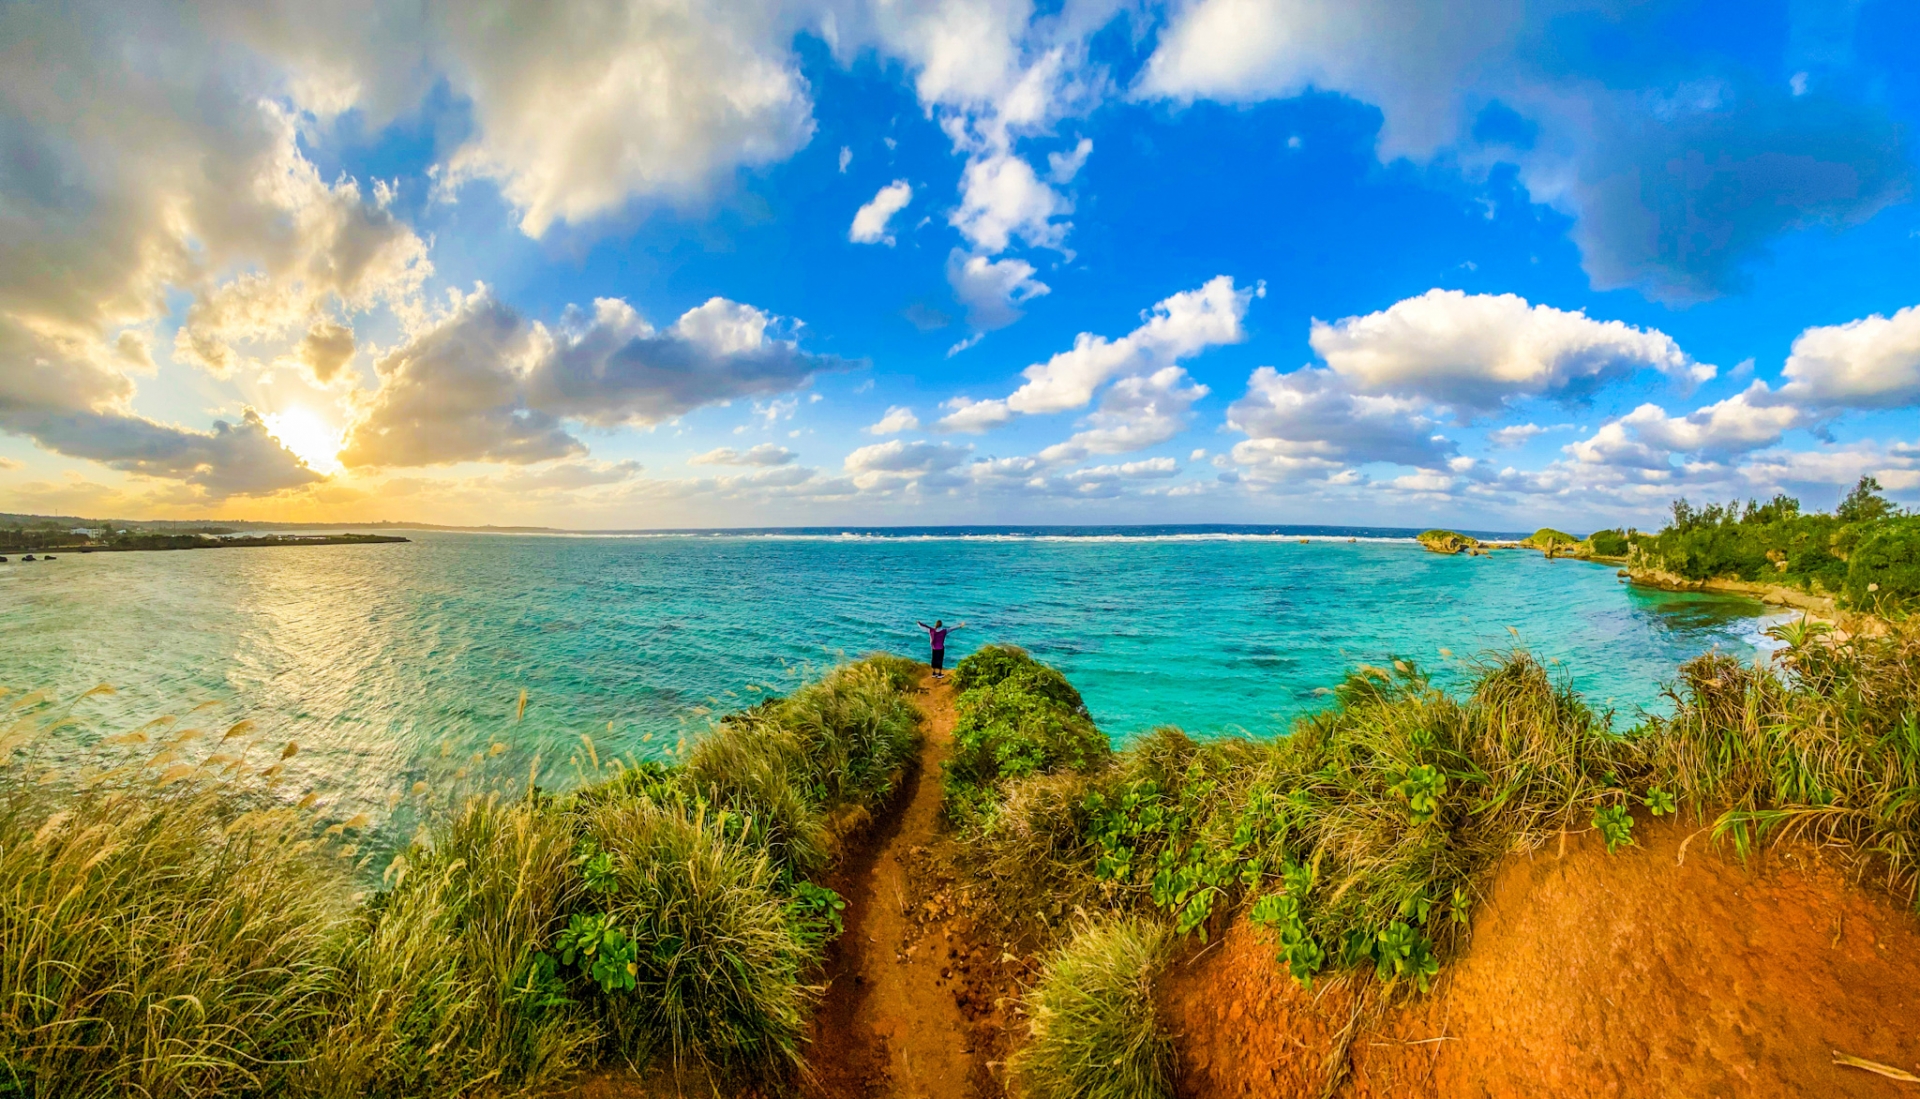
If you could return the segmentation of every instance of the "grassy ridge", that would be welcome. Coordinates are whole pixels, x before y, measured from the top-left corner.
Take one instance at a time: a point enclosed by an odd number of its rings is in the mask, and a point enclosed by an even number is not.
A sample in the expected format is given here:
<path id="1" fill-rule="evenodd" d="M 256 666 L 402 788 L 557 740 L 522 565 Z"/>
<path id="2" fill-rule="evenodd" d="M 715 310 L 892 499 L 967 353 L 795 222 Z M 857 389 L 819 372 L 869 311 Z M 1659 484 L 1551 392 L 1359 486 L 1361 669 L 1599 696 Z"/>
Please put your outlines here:
<path id="1" fill-rule="evenodd" d="M 877 806 L 917 744 L 919 714 L 905 693 L 917 672 L 908 661 L 876 656 L 839 669 L 792 695 L 729 718 L 678 767 L 638 766 L 562 797 L 535 791 L 470 798 L 394 860 L 379 891 L 357 897 L 353 869 L 363 817 L 331 826 L 248 785 L 255 773 L 231 750 L 183 763 L 179 736 L 156 757 L 57 802 L 13 767 L 0 792 L 0 1096 L 441 1096 L 524 1093 L 593 1063 L 700 1065 L 717 1075 L 775 1079 L 794 1071 L 815 989 L 807 983 L 838 924 L 837 897 L 808 879 L 824 867 L 834 825 Z M 30 697 L 12 705 L 0 746 L 9 753 L 59 729 L 59 715 Z"/>
<path id="2" fill-rule="evenodd" d="M 1088 1065 L 1138 1063 L 1140 996 L 1115 996 L 1095 959 L 1112 949 L 1062 916 L 1076 910 L 1127 914 L 1180 934 L 1204 936 L 1238 913 L 1274 930 L 1279 963 L 1304 985 L 1336 972 L 1367 981 L 1387 996 L 1424 990 L 1459 945 L 1500 858 L 1564 830 L 1599 832 L 1610 849 L 1632 843 L 1636 816 L 1688 811 L 1710 820 L 1714 836 L 1742 854 L 1771 839 L 1797 835 L 1839 848 L 1902 901 L 1915 902 L 1920 850 L 1920 631 L 1834 642 L 1816 625 L 1782 628 L 1788 646 L 1777 666 L 1745 666 L 1718 654 L 1688 662 L 1671 688 L 1675 713 L 1622 732 L 1523 651 L 1488 659 L 1462 696 L 1438 690 L 1411 664 L 1359 669 L 1340 687 L 1334 706 L 1299 720 L 1291 736 L 1269 741 L 1227 738 L 1197 743 L 1175 729 L 1161 729 L 1097 768 L 1013 778 L 977 814 L 972 840 L 976 868 L 1009 912 L 1066 943 L 1033 995 L 1032 1008 L 1078 1003 L 1079 1012 L 1052 1009 L 1022 1061 L 1036 1098 L 1088 1094 Z"/>

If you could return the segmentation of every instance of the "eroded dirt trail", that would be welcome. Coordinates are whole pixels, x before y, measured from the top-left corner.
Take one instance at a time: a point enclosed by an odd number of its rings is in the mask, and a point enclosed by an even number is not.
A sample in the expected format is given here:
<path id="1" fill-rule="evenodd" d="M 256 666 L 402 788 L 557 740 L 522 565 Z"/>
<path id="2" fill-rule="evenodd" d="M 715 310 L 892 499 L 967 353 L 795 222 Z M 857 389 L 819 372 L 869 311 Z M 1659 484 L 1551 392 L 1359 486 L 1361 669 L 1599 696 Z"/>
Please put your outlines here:
<path id="1" fill-rule="evenodd" d="M 922 684 L 926 743 L 917 766 L 905 778 L 904 803 L 879 823 L 864 851 L 841 867 L 835 883 L 846 898 L 845 929 L 828 964 L 826 996 L 818 1016 L 816 1040 L 809 1056 L 820 1094 L 837 1099 L 976 1099 L 977 1058 L 972 1055 L 968 1024 L 949 986 L 953 974 L 941 943 L 927 941 L 913 911 L 924 902 L 914 869 L 940 837 L 941 767 L 951 749 L 954 718 L 950 683 L 925 679 Z"/>

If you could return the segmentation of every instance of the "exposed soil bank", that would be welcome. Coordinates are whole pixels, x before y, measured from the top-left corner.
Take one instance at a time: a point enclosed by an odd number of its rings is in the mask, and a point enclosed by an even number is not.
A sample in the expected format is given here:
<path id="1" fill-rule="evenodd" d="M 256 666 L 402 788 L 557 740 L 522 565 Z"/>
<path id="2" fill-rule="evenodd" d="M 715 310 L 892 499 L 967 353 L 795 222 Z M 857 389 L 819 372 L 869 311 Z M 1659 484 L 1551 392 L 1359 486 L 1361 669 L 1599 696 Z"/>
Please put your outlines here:
<path id="1" fill-rule="evenodd" d="M 1472 945 L 1447 968 L 1432 995 L 1390 1010 L 1359 1002 L 1345 981 L 1326 982 L 1304 993 L 1283 974 L 1262 934 L 1238 923 L 1217 946 L 1170 967 L 1161 998 L 1165 1022 L 1176 1037 L 1182 1096 L 1308 1095 L 1399 1096 L 1651 1096 L 1905 1095 L 1916 1087 L 1833 1062 L 1837 1052 L 1915 1072 L 1920 1060 L 1920 922 L 1881 895 L 1851 884 L 1813 848 L 1788 846 L 1744 864 L 1715 849 L 1698 825 L 1642 822 L 1640 844 L 1611 856 L 1591 835 L 1508 860 L 1474 917 Z"/>

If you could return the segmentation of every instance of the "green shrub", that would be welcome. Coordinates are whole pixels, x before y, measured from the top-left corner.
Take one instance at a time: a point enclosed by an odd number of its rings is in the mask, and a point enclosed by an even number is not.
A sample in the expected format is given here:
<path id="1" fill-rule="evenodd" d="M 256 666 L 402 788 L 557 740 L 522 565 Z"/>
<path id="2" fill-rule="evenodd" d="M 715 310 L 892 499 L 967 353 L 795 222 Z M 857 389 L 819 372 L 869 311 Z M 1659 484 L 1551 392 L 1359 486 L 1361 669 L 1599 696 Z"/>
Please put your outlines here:
<path id="1" fill-rule="evenodd" d="M 1103 764 L 1112 751 L 1106 738 L 1085 715 L 1083 708 L 1069 708 L 1053 680 L 1065 685 L 1056 672 L 1017 667 L 1000 678 L 973 676 L 970 681 L 979 684 L 961 692 L 956 701 L 955 747 L 946 765 L 945 784 L 949 816 L 960 821 L 974 820 L 980 808 L 989 803 L 1001 780 L 1062 771 L 1084 772 Z"/>
<path id="2" fill-rule="evenodd" d="M 584 829 L 599 849 L 612 855 L 618 889 L 600 900 L 605 926 L 631 939 L 630 987 L 594 993 L 621 1056 L 637 1065 L 663 1054 L 677 1063 L 776 1077 L 799 1066 L 802 1031 L 815 990 L 802 982 L 802 974 L 818 961 L 818 954 L 790 913 L 790 901 L 768 852 L 741 837 L 748 830 L 732 826 L 739 818 L 685 803 L 662 805 L 639 799 L 592 809 Z"/>
<path id="3" fill-rule="evenodd" d="M 1801 513 L 1798 501 L 1782 494 L 1765 503 L 1713 505 L 1695 509 L 1684 499 L 1674 501 L 1672 521 L 1657 535 L 1639 538 L 1635 543 L 1645 563 L 1691 580 L 1728 578 L 1785 585 L 1837 594 L 1848 608 L 1885 615 L 1904 613 L 1920 599 L 1920 581 L 1915 581 L 1915 522 L 1878 494 L 1878 481 L 1866 476 L 1830 515 Z"/>
<path id="4" fill-rule="evenodd" d="M 1630 544 L 1626 535 L 1618 529 L 1599 530 L 1589 536 L 1588 542 L 1595 555 L 1609 557 L 1623 557 L 1628 554 Z"/>
<path id="5" fill-rule="evenodd" d="M 1546 549 L 1563 546 L 1572 547 L 1582 540 L 1556 529 L 1542 527 L 1521 541 L 1521 545 L 1542 549 Z"/>
<path id="6" fill-rule="evenodd" d="M 1164 928 L 1145 920 L 1120 918 L 1082 929 L 1068 945 L 1051 956 L 1025 1002 L 1031 1025 L 1031 1041 L 1016 1053 L 1009 1068 L 1022 1093 L 1035 1099 L 1172 1099 L 1172 1042 L 1157 1024 L 1153 987 L 1169 953 L 1170 937 Z"/>
<path id="7" fill-rule="evenodd" d="M 1083 717 L 1088 713 L 1080 694 L 1060 672 L 1034 659 L 1024 650 L 1010 645 L 987 645 L 965 658 L 956 666 L 953 676 L 954 689 L 961 694 L 976 688 L 996 686 L 1009 680 L 1018 681 L 1022 690 L 1039 696 Z"/>
<path id="8" fill-rule="evenodd" d="M 1886 520 L 1854 548 L 1847 563 L 1843 589 L 1848 603 L 1856 608 L 1897 612 L 1920 605 L 1920 516 Z"/>

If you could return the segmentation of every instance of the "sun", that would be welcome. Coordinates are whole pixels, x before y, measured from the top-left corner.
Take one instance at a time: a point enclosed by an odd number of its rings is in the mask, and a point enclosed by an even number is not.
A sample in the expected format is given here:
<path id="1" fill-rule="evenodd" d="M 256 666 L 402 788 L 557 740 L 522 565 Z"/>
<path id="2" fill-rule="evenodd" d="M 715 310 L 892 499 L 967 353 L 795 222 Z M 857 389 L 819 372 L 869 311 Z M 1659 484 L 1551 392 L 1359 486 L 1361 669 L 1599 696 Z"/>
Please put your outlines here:
<path id="1" fill-rule="evenodd" d="M 297 405 L 264 417 L 269 433 L 289 451 L 317 472 L 330 475 L 341 472 L 343 468 L 337 457 L 344 443 L 344 431 L 333 427 L 309 408 Z"/>

